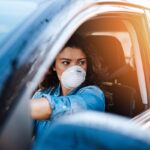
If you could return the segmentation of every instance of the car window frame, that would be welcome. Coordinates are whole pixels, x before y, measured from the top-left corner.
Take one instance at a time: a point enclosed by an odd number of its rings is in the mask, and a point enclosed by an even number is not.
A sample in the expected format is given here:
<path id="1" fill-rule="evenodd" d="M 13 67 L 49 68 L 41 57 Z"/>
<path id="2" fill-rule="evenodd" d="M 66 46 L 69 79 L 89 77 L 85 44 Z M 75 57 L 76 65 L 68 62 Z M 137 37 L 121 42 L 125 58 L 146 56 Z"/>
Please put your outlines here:
<path id="1" fill-rule="evenodd" d="M 108 14 L 115 13 L 121 13 L 119 14 L 128 13 L 132 13 L 134 12 L 136 14 L 144 14 L 144 12 L 142 9 L 129 7 L 130 6 L 122 6 L 120 9 L 120 6 L 112 5 L 106 5 L 102 4 L 104 5 L 96 5 L 89 8 L 85 10 L 78 15 L 76 16 L 72 19 L 70 21 L 63 30 L 58 34 L 61 34 L 61 36 L 54 36 L 57 38 L 57 42 L 56 39 L 53 44 L 50 46 L 51 52 L 50 50 L 47 54 L 47 58 L 45 58 L 45 62 L 42 64 L 41 65 L 41 69 L 39 69 L 34 79 L 33 80 L 31 88 L 34 89 L 38 86 L 34 83 L 39 83 L 42 79 L 41 73 L 43 72 L 43 68 L 46 68 L 44 69 L 46 73 L 46 71 L 52 63 L 59 52 L 66 42 L 73 34 L 79 27 L 82 24 L 89 19 L 98 15 Z M 53 59 L 48 59 L 51 58 Z"/>
<path id="2" fill-rule="evenodd" d="M 149 108 L 150 106 L 150 85 L 149 87 L 150 83 L 150 79 L 149 76 L 150 76 L 149 72 L 149 68 L 150 66 L 149 62 L 150 50 L 149 52 L 150 46 L 150 37 L 147 31 L 148 31 L 148 23 L 146 17 L 147 17 L 145 11 L 144 9 L 144 14 L 139 14 L 138 18 L 135 20 L 138 21 L 138 22 L 134 23 L 132 21 L 132 28 L 133 26 L 137 37 L 139 48 L 141 54 L 141 58 L 142 62 L 143 70 L 145 78 L 145 82 L 146 88 L 145 88 L 147 92 L 147 102 L 148 102 L 145 106 L 145 110 Z M 140 30 L 138 26 L 142 26 L 142 28 L 140 27 Z M 136 25 L 139 24 L 139 22 L 140 21 L 140 25 Z M 133 42 L 134 44 L 134 40 L 132 40 Z"/>
<path id="3" fill-rule="evenodd" d="M 22 93 L 20 97 L 19 96 L 19 101 L 28 103 L 27 106 L 29 105 L 29 101 L 33 93 L 37 86 L 41 81 L 44 75 L 47 71 L 50 66 L 53 62 L 56 56 L 59 52 L 66 42 L 77 29 L 80 25 L 89 19 L 98 15 L 105 14 L 110 14 L 115 12 L 122 13 L 123 15 L 124 12 L 129 13 L 143 13 L 143 10 L 138 8 L 134 8 L 127 6 L 119 5 L 111 5 L 111 6 L 108 4 L 98 4 L 97 2 L 97 4 L 89 6 L 88 8 L 84 8 L 75 14 L 73 13 L 66 22 L 63 23 L 63 25 L 58 32 L 57 32 L 52 36 L 54 36 L 53 40 L 50 40 L 50 35 L 46 33 L 46 29 L 44 33 L 40 36 L 45 38 L 38 46 L 39 50 L 45 50 L 47 53 L 46 59 L 42 54 L 38 57 L 41 57 L 33 66 L 31 69 L 31 73 L 32 75 L 32 71 L 37 71 L 35 75 L 33 76 L 32 80 L 28 80 L 26 84 L 26 87 L 24 88 Z M 54 25 L 55 23 L 55 21 L 59 21 L 59 15 L 54 22 L 53 20 Z M 66 14 L 68 13 L 66 9 L 65 15 Z M 51 28 L 47 29 L 48 30 L 50 31 Z M 43 61 L 40 63 L 41 60 L 45 60 Z M 37 65 L 39 65 L 38 68 L 37 70 Z M 49 24 L 52 25 L 52 23 Z M 30 88 L 30 89 L 28 88 L 29 86 Z"/>

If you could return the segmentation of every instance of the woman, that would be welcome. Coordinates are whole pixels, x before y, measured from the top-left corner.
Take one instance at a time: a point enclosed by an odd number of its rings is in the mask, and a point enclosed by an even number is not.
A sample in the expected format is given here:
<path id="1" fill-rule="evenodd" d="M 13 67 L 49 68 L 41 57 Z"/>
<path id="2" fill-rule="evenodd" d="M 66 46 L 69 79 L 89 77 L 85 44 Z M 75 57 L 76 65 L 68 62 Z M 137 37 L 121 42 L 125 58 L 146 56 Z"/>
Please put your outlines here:
<path id="1" fill-rule="evenodd" d="M 68 42 L 57 56 L 55 61 L 49 73 L 45 79 L 42 84 L 42 88 L 34 94 L 33 99 L 31 103 L 32 117 L 35 121 L 35 132 L 36 136 L 41 135 L 44 130 L 51 125 L 53 121 L 64 115 L 82 111 L 87 110 L 93 110 L 104 111 L 105 107 L 104 97 L 103 93 L 96 85 L 100 80 L 95 76 L 99 74 L 95 72 L 101 69 L 101 65 L 97 62 L 92 60 L 97 58 L 92 55 L 94 51 L 91 53 L 89 48 L 84 45 L 82 40 L 78 35 L 74 35 Z"/>

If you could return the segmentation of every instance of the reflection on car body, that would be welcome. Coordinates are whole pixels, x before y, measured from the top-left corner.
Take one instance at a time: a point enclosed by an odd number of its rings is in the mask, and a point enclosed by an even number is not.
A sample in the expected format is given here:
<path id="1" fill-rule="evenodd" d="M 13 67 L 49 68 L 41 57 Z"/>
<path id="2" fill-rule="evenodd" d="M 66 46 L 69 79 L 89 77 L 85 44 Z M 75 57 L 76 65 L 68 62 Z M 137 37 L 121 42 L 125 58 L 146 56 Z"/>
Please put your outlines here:
<path id="1" fill-rule="evenodd" d="M 130 1 L 122 0 L 112 0 L 108 1 L 104 0 L 70 1 L 64 0 L 58 1 L 54 0 L 52 1 L 36 0 L 28 1 L 23 0 L 21 1 L 14 0 L 12 1 L 0 1 L 0 8 L 3 8 L 0 14 L 0 74 L 1 72 L 0 81 L 0 148 L 9 149 L 10 147 L 13 149 L 27 149 L 30 145 L 32 129 L 32 120 L 30 119 L 29 100 L 35 90 L 43 79 L 48 69 L 53 62 L 56 56 L 65 44 L 73 34 L 78 33 L 83 37 L 85 41 L 91 43 L 94 49 L 93 53 L 96 53 L 103 62 L 103 67 L 107 69 L 108 75 L 103 80 L 100 86 L 104 90 L 106 101 L 106 110 L 107 112 L 129 117 L 138 124 L 144 125 L 144 127 L 149 128 L 150 114 L 149 116 L 150 100 L 150 71 L 149 73 L 150 62 L 150 2 L 145 0 Z M 13 26 L 12 30 L 9 25 L 8 27 L 10 21 Z M 25 6 L 28 13 L 21 8 L 25 8 Z M 7 17 L 11 18 L 8 22 Z M 14 13 L 10 12 L 15 9 Z M 19 5 L 20 9 L 17 6 Z"/>

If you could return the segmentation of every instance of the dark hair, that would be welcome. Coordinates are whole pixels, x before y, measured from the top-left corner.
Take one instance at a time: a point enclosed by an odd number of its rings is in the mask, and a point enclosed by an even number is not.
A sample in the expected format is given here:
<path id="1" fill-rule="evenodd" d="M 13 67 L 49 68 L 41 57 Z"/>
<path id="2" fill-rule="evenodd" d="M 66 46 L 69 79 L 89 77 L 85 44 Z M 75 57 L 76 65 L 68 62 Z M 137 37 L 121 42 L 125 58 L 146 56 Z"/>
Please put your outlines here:
<path id="1" fill-rule="evenodd" d="M 95 51 L 93 46 L 92 45 L 92 44 L 87 43 L 85 39 L 84 39 L 80 36 L 76 34 L 75 33 L 65 45 L 63 48 L 64 49 L 66 47 L 71 47 L 80 48 L 85 54 L 87 58 L 87 72 L 86 79 L 84 83 L 84 85 L 100 85 L 101 81 L 103 80 L 105 72 L 105 69 L 102 69 L 102 62 L 101 64 L 102 59 L 97 57 L 96 51 Z M 43 81 L 40 86 L 40 88 L 46 88 L 53 87 L 59 84 L 59 81 L 56 72 L 52 69 L 55 63 L 55 61 L 52 66 L 46 75 Z"/>

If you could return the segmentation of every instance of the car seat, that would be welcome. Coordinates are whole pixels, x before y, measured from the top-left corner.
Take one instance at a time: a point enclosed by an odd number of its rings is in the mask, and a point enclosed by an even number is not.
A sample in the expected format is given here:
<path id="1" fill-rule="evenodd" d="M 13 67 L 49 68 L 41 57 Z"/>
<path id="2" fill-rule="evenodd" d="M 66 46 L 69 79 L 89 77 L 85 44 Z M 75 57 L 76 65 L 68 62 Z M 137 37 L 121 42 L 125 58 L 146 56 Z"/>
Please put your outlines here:
<path id="1" fill-rule="evenodd" d="M 131 117 L 134 116 L 135 112 L 135 106 L 138 100 L 137 92 L 138 86 L 137 78 L 136 76 L 136 72 L 132 70 L 132 69 L 125 61 L 125 57 L 123 49 L 121 44 L 119 40 L 116 38 L 112 36 L 102 35 L 98 36 L 88 36 L 86 39 L 88 42 L 93 44 L 96 50 L 97 55 L 102 57 L 103 58 L 104 66 L 108 67 L 108 72 L 109 74 L 104 81 L 100 87 L 101 87 L 104 92 L 106 99 L 106 111 L 123 115 Z"/>

